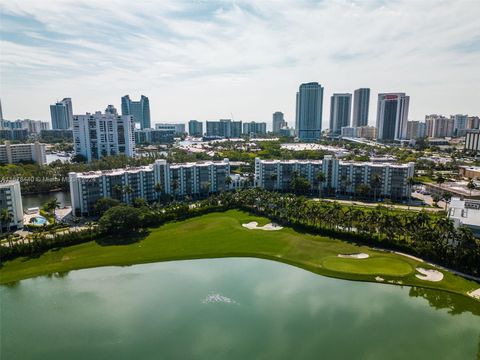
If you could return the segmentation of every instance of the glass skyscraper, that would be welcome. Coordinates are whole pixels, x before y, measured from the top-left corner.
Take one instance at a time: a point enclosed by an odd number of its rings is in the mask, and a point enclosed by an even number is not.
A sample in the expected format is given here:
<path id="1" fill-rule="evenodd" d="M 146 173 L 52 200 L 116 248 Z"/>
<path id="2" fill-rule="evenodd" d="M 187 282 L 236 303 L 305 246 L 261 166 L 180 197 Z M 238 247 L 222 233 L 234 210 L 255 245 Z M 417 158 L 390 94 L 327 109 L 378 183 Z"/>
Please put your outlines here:
<path id="1" fill-rule="evenodd" d="M 334 94 L 331 96 L 330 119 L 330 133 L 334 135 L 340 135 L 342 127 L 349 127 L 351 118 L 351 105 L 352 95 L 348 93 L 343 94 Z"/>
<path id="2" fill-rule="evenodd" d="M 189 135 L 199 137 L 203 135 L 203 123 L 199 121 L 195 120 L 190 120 L 188 124 L 189 131 Z"/>
<path id="3" fill-rule="evenodd" d="M 132 101 L 129 96 L 130 95 L 126 95 L 121 98 L 122 115 L 132 115 L 135 123 L 140 125 L 140 129 L 144 129 L 151 128 L 149 101 L 148 97 L 141 95 L 140 101 Z"/>
<path id="4" fill-rule="evenodd" d="M 322 123 L 323 99 L 323 88 L 318 82 L 313 82 L 309 83 L 305 83 L 300 85 L 296 98 L 296 130 L 298 138 L 303 141 L 312 141 L 319 140 L 321 135 Z"/>
<path id="5" fill-rule="evenodd" d="M 367 126 L 368 124 L 369 109 L 370 95 L 370 89 L 368 88 L 355 89 L 354 94 L 353 114 L 352 125 L 354 127 Z"/>
<path id="6" fill-rule="evenodd" d="M 73 114 L 72 103 L 71 98 L 64 98 L 63 100 L 53 105 L 50 105 L 51 118 L 52 124 L 52 129 L 69 129 L 72 127 L 73 119 Z"/>
<path id="7" fill-rule="evenodd" d="M 286 122 L 285 121 L 283 112 L 275 112 L 274 114 L 273 112 L 272 125 L 272 131 L 277 134 L 280 132 L 280 129 L 286 126 Z"/>

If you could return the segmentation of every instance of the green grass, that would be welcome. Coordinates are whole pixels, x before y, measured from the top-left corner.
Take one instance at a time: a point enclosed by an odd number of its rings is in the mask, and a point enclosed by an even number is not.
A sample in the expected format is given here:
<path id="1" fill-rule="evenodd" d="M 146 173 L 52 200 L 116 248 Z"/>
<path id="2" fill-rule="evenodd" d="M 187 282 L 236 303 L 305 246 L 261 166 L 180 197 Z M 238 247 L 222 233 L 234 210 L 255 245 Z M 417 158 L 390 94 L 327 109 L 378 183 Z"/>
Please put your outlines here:
<path id="1" fill-rule="evenodd" d="M 402 260 L 383 257 L 376 257 L 358 260 L 359 259 L 338 258 L 337 256 L 328 257 L 321 263 L 325 268 L 343 273 L 352 273 L 366 275 L 379 275 L 402 276 L 410 275 L 413 271 L 412 265 Z"/>
<path id="2" fill-rule="evenodd" d="M 278 231 L 249 230 L 240 225 L 255 220 L 261 225 L 268 223 L 268 219 L 233 210 L 223 213 L 214 213 L 179 222 L 172 222 L 151 230 L 150 234 L 140 242 L 124 245 L 101 246 L 94 242 L 90 242 L 50 251 L 36 258 L 20 258 L 6 262 L 0 270 L 0 284 L 8 283 L 36 276 L 98 266 L 125 265 L 173 260 L 205 258 L 232 257 L 253 257 L 269 259 L 291 264 L 322 275 L 353 280 L 374 281 L 376 276 L 381 276 L 387 281 L 400 281 L 404 284 L 444 290 L 462 294 L 480 287 L 480 285 L 476 283 L 442 270 L 446 277 L 440 282 L 436 283 L 420 280 L 415 277 L 415 269 L 418 264 L 429 269 L 431 266 L 397 254 L 377 250 L 318 235 L 301 233 L 289 228 Z M 349 254 L 363 252 L 371 256 L 367 259 L 350 259 L 336 257 L 340 254 Z"/>

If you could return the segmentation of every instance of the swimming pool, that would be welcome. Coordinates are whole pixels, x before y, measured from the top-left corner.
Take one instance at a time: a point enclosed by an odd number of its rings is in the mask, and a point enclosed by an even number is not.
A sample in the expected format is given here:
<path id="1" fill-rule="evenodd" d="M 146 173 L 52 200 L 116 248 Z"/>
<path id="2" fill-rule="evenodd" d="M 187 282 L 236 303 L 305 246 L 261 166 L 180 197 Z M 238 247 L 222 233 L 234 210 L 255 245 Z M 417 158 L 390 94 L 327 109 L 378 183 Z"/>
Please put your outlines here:
<path id="1" fill-rule="evenodd" d="M 30 223 L 34 225 L 44 225 L 48 224 L 48 220 L 44 217 L 39 215 L 40 216 L 36 216 L 30 219 Z"/>

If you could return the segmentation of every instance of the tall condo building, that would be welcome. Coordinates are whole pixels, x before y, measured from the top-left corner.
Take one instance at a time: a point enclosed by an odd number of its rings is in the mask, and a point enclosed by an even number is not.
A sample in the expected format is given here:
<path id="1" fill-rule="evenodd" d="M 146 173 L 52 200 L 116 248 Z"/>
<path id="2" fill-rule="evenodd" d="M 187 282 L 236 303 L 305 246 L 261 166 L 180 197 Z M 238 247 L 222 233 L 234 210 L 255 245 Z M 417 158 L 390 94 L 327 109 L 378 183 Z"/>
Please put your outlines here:
<path id="1" fill-rule="evenodd" d="M 113 114 L 114 115 L 118 115 L 118 111 L 117 110 L 114 106 L 115 105 L 108 105 L 106 109 L 105 108 L 105 113 Z"/>
<path id="2" fill-rule="evenodd" d="M 454 118 L 447 118 L 441 115 L 432 114 L 430 115 L 426 115 L 425 119 L 426 129 L 426 136 L 430 138 L 437 138 L 452 137 L 454 134 Z"/>
<path id="3" fill-rule="evenodd" d="M 408 121 L 407 124 L 407 130 L 406 139 L 412 140 L 425 137 L 426 126 L 424 122 L 416 121 Z"/>
<path id="4" fill-rule="evenodd" d="M 3 114 L 1 102 L 1 98 L 0 101 L 0 121 L 4 120 L 3 119 Z"/>
<path id="5" fill-rule="evenodd" d="M 471 130 L 466 132 L 465 139 L 465 151 L 468 151 L 472 153 L 476 154 L 480 153 L 480 130 Z"/>
<path id="6" fill-rule="evenodd" d="M 27 129 L 29 134 L 39 134 L 43 130 L 49 130 L 49 123 L 38 120 L 24 119 L 25 120 L 18 119 L 14 121 L 4 120 L 0 120 L 0 129 Z"/>
<path id="7" fill-rule="evenodd" d="M 450 117 L 453 118 L 454 122 L 454 135 L 459 136 L 464 136 L 466 132 L 467 126 L 467 121 L 468 115 L 457 114 Z"/>
<path id="8" fill-rule="evenodd" d="M 159 123 L 155 124 L 155 129 L 158 130 L 174 130 L 175 135 L 182 136 L 185 134 L 185 124 L 183 123 Z"/>
<path id="9" fill-rule="evenodd" d="M 283 112 L 275 112 L 274 114 L 273 112 L 272 131 L 277 134 L 278 134 L 282 128 L 286 126 L 286 122 L 285 121 Z"/>
<path id="10" fill-rule="evenodd" d="M 130 95 L 126 95 L 121 98 L 121 103 L 122 115 L 129 115 L 133 116 L 134 122 L 139 125 L 141 129 L 151 128 L 150 112 L 149 101 L 148 97 L 141 95 L 140 101 L 132 101 L 129 96 Z"/>
<path id="11" fill-rule="evenodd" d="M 340 135 L 342 127 L 349 127 L 351 118 L 351 111 L 352 95 L 348 93 L 342 94 L 334 94 L 331 96 L 330 119 L 330 132 L 334 135 Z"/>
<path id="12" fill-rule="evenodd" d="M 206 135 L 209 137 L 235 138 L 240 138 L 242 133 L 242 121 L 233 121 L 230 119 L 221 119 L 218 121 L 206 121 Z"/>
<path id="13" fill-rule="evenodd" d="M 53 105 L 50 105 L 51 118 L 52 124 L 52 129 L 69 129 L 72 127 L 73 119 L 73 111 L 71 98 L 64 98 L 63 100 Z"/>
<path id="14" fill-rule="evenodd" d="M 352 126 L 354 127 L 367 126 L 368 124 L 369 109 L 370 95 L 370 88 L 361 88 L 354 91 L 354 100 L 353 111 Z"/>
<path id="15" fill-rule="evenodd" d="M 131 115 L 125 115 L 121 116 L 109 113 L 102 114 L 101 112 L 96 112 L 95 114 L 75 115 L 73 121 L 73 131 L 75 154 L 82 155 L 89 161 L 93 159 L 99 159 L 104 156 L 123 154 L 130 157 L 134 156 L 135 148 L 134 122 Z"/>
<path id="16" fill-rule="evenodd" d="M 203 134 L 203 123 L 199 121 L 195 120 L 190 120 L 188 124 L 189 134 L 191 136 L 197 137 L 201 137 Z"/>
<path id="17" fill-rule="evenodd" d="M 323 99 L 323 88 L 318 82 L 313 82 L 309 83 L 300 84 L 299 90 L 296 95 L 296 128 L 298 139 L 306 141 L 319 140 L 321 135 L 322 123 Z"/>
<path id="18" fill-rule="evenodd" d="M 257 122 L 253 121 L 251 122 L 247 122 L 243 123 L 243 134 L 245 135 L 252 136 L 265 135 L 266 133 L 266 123 L 264 122 Z"/>
<path id="19" fill-rule="evenodd" d="M 409 104 L 409 97 L 404 93 L 383 93 L 378 94 L 377 117 L 378 140 L 385 141 L 396 141 L 406 139 L 407 135 L 407 127 Z"/>
<path id="20" fill-rule="evenodd" d="M 468 130 L 475 129 L 479 129 L 480 127 L 480 118 L 477 116 L 469 116 L 467 119 L 467 128 Z"/>

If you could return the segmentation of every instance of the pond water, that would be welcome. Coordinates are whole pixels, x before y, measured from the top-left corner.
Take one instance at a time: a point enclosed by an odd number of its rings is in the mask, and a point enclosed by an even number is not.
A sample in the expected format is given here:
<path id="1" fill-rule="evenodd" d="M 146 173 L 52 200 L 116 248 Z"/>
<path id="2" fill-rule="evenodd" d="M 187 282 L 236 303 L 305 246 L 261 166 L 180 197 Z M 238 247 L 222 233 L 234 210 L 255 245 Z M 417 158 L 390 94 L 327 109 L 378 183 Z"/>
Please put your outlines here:
<path id="1" fill-rule="evenodd" d="M 431 290 L 331 279 L 280 263 L 256 259 L 231 258 L 169 262 L 121 267 L 107 267 L 83 270 L 25 280 L 12 285 L 0 287 L 1 359 L 285 359 L 476 359 L 480 351 L 480 304 L 464 297 Z"/>
<path id="2" fill-rule="evenodd" d="M 69 206 L 71 205 L 70 193 L 65 191 L 59 191 L 61 192 L 44 193 L 31 195 L 27 194 L 26 195 L 22 194 L 22 203 L 24 211 L 28 208 L 36 207 L 40 207 L 49 200 L 54 197 L 59 201 L 60 207 Z"/>

